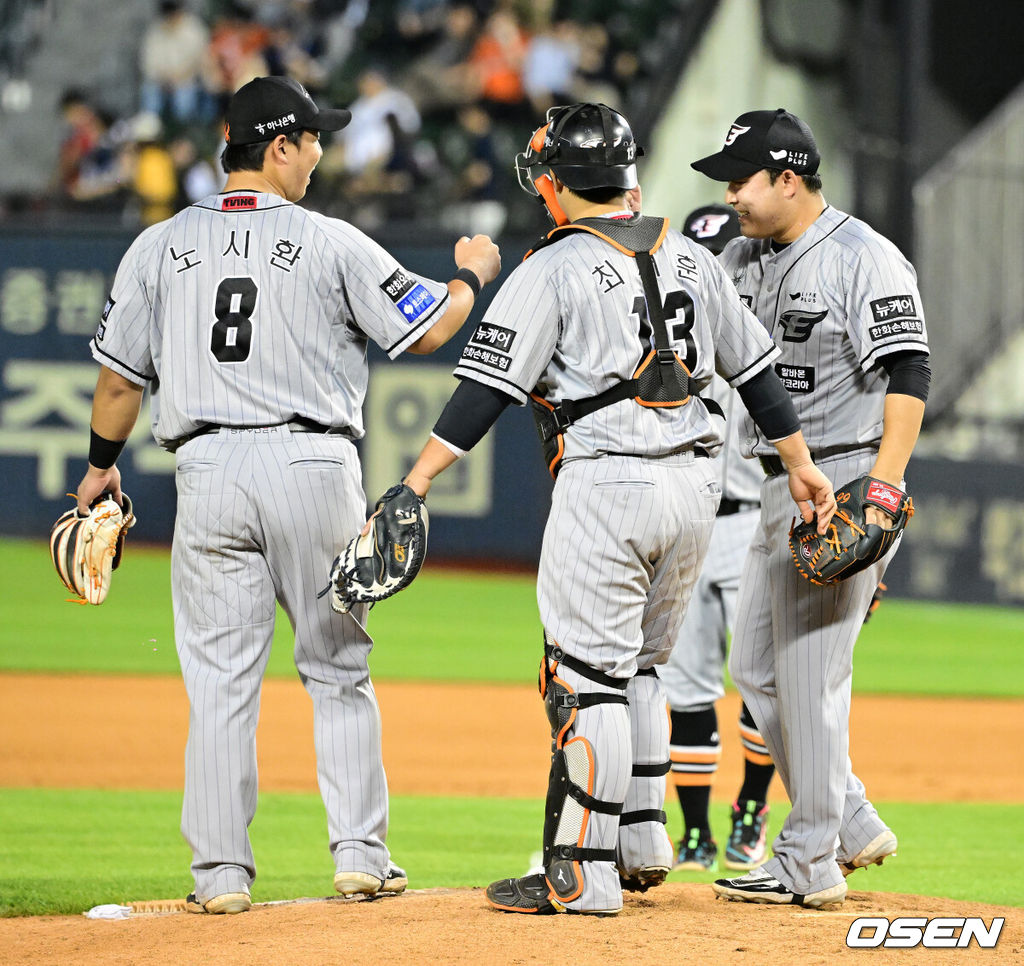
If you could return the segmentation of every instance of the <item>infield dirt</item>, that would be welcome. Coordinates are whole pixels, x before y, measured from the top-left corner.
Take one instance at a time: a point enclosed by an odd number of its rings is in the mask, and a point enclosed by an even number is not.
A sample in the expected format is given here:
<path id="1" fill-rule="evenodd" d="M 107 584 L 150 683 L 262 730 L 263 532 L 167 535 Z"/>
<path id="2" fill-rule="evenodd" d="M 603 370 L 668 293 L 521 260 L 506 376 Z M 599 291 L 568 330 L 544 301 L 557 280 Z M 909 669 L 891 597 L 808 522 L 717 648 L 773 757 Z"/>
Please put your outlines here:
<path id="1" fill-rule="evenodd" d="M 335 899 L 259 906 L 237 917 L 141 916 L 113 923 L 65 917 L 0 920 L 0 960 L 20 964 L 260 964 L 463 963 L 496 964 L 668 962 L 681 963 L 822 964 L 867 957 L 884 966 L 908 962 L 1024 962 L 1023 910 L 938 899 L 856 891 L 858 872 L 849 882 L 852 892 L 840 911 L 824 912 L 716 901 L 707 884 L 670 883 L 644 896 L 628 896 L 623 913 L 615 918 L 509 916 L 487 909 L 480 889 L 416 891 L 373 902 Z M 181 788 L 188 711 L 183 686 L 176 678 L 0 674 L 0 777 L 8 787 Z M 385 759 L 392 794 L 544 797 L 550 739 L 539 699 L 532 687 L 384 682 L 376 684 L 384 721 Z M 1024 801 L 1024 775 L 1006 767 L 1005 749 L 1024 747 L 1024 702 L 858 696 L 854 701 L 851 757 L 877 799 L 916 801 Z M 259 735 L 260 787 L 267 791 L 316 791 L 310 703 L 299 682 L 272 680 L 265 682 Z M 1007 916 L 997 950 L 848 950 L 844 940 L 854 917 L 895 916 Z M 727 740 L 716 787 L 737 785 L 741 763 L 736 741 Z M 722 722 L 735 721 L 739 700 L 731 694 L 718 706 Z"/>

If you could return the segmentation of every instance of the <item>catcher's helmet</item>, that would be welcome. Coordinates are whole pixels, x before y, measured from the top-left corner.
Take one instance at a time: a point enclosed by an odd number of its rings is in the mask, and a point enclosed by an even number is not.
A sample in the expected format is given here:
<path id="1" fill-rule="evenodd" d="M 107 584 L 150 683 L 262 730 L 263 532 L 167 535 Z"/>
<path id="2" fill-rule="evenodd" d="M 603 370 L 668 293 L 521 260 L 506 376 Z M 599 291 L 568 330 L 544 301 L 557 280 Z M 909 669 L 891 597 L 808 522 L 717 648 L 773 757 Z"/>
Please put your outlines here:
<path id="1" fill-rule="evenodd" d="M 569 189 L 616 187 L 625 190 L 638 187 L 635 160 L 645 153 L 636 142 L 627 119 L 620 113 L 603 104 L 578 103 L 549 109 L 545 124 L 535 131 L 526 150 L 515 157 L 520 185 L 530 194 L 537 194 L 537 176 L 529 169 L 540 166 L 550 168 Z"/>

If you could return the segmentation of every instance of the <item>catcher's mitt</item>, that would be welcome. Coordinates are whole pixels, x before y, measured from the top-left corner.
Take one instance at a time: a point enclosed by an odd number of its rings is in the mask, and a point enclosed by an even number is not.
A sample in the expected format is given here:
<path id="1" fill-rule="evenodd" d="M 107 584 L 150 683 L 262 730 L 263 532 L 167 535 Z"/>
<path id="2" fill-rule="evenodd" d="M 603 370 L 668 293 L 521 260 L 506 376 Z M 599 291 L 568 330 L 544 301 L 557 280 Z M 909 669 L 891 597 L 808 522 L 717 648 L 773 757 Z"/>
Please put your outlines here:
<path id="1" fill-rule="evenodd" d="M 80 516 L 76 507 L 61 515 L 51 528 L 50 543 L 51 557 L 59 577 L 68 589 L 82 602 L 97 605 L 104 601 L 109 591 L 112 571 L 119 566 L 127 530 L 136 523 L 132 503 L 127 495 L 122 493 L 123 507 L 119 506 L 110 493 L 105 493 L 92 502 L 88 515 Z"/>
<path id="2" fill-rule="evenodd" d="M 912 500 L 905 492 L 882 481 L 865 475 L 836 490 L 837 509 L 824 535 L 817 534 L 817 519 L 792 527 L 789 539 L 790 549 L 798 571 L 814 584 L 823 585 L 831 584 L 860 572 L 885 556 L 898 538 L 914 513 Z M 866 522 L 865 509 L 869 506 L 880 508 L 894 518 L 894 526 L 888 530 Z"/>
<path id="3" fill-rule="evenodd" d="M 347 613 L 354 604 L 383 600 L 405 588 L 418 573 L 425 557 L 429 521 L 425 502 L 407 485 L 399 483 L 388 489 L 376 503 L 375 511 L 370 519 L 368 532 L 352 539 L 333 563 L 330 579 L 331 607 L 339 613 Z"/>

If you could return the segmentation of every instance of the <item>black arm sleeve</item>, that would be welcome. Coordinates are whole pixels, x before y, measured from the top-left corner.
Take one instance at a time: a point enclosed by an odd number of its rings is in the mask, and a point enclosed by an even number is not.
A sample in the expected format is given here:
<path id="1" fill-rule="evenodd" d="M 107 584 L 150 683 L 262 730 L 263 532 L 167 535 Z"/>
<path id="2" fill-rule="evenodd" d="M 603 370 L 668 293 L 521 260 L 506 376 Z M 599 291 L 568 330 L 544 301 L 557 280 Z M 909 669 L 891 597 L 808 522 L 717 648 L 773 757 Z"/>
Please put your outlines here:
<path id="1" fill-rule="evenodd" d="M 514 402 L 513 397 L 501 391 L 469 379 L 463 379 L 450 398 L 433 429 L 434 434 L 464 451 L 469 451 L 486 434 L 505 408 Z"/>
<path id="2" fill-rule="evenodd" d="M 801 426 L 790 396 L 772 367 L 767 367 L 737 389 L 743 403 L 758 427 L 768 440 L 777 440 L 787 437 L 800 430 Z"/>
<path id="3" fill-rule="evenodd" d="M 915 397 L 926 403 L 930 385 L 931 373 L 928 354 L 920 351 L 913 350 L 887 354 L 878 361 L 889 375 L 889 382 L 886 392 L 904 394 Z"/>

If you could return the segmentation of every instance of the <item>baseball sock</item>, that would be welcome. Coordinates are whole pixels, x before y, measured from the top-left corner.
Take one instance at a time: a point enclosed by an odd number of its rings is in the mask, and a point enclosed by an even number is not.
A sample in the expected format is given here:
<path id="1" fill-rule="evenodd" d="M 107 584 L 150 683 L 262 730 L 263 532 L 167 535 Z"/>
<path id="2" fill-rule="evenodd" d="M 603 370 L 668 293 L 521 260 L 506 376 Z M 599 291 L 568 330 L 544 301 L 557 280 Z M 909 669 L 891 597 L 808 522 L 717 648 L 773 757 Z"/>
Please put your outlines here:
<path id="1" fill-rule="evenodd" d="M 745 703 L 741 709 L 739 721 L 739 730 L 744 753 L 744 781 L 737 797 L 739 801 L 753 800 L 759 802 L 767 802 L 767 794 L 775 769 L 763 739 Z"/>
<path id="2" fill-rule="evenodd" d="M 721 746 L 717 726 L 717 713 L 712 705 L 698 710 L 671 711 L 671 737 L 670 742 L 671 776 L 681 806 L 686 831 L 696 828 L 710 831 L 709 806 L 711 784 L 721 756 Z"/>

